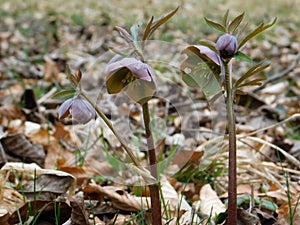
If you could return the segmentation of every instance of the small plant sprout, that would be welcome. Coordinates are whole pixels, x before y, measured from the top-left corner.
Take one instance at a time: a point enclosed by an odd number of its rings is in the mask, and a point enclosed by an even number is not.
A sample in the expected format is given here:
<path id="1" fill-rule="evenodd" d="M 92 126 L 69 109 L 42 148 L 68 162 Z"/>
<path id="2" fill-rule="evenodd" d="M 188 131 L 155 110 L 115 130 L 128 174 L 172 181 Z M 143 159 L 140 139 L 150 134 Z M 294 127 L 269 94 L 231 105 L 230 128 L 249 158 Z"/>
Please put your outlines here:
<path id="1" fill-rule="evenodd" d="M 241 52 L 241 48 L 251 39 L 265 30 L 274 25 L 276 18 L 270 23 L 266 24 L 262 23 L 255 28 L 252 32 L 245 34 L 243 32 L 246 26 L 243 26 L 239 29 L 245 13 L 239 15 L 230 22 L 228 17 L 229 11 L 227 11 L 221 23 L 216 22 L 209 19 L 205 18 L 206 23 L 221 34 L 216 43 L 209 41 L 200 41 L 199 45 L 190 45 L 182 51 L 188 56 L 182 63 L 181 67 L 182 77 L 187 85 L 199 87 L 205 92 L 209 93 L 218 97 L 223 93 L 226 101 L 228 138 L 229 142 L 228 199 L 228 211 L 227 225 L 237 225 L 237 194 L 236 190 L 237 186 L 236 167 L 237 169 L 236 154 L 236 135 L 234 105 L 234 98 L 236 93 L 243 93 L 241 88 L 247 86 L 260 85 L 264 78 L 260 76 L 261 72 L 270 65 L 263 62 L 261 62 L 253 66 L 243 75 L 239 79 L 233 83 L 231 72 L 232 66 L 231 61 L 234 57 L 237 61 L 242 60 L 248 62 L 253 62 L 247 55 Z M 216 90 L 218 86 L 220 90 Z"/>

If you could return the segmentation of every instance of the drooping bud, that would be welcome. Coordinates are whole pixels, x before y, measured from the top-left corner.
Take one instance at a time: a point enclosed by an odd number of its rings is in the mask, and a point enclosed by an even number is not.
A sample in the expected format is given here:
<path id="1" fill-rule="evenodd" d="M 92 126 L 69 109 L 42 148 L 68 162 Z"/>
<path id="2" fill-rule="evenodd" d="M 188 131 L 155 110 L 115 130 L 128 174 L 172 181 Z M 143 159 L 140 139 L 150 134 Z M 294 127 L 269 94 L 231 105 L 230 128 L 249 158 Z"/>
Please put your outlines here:
<path id="1" fill-rule="evenodd" d="M 235 36 L 228 33 L 227 33 L 220 36 L 216 43 L 216 48 L 218 51 L 221 57 L 222 58 L 227 59 L 231 58 L 237 53 L 238 49 L 238 42 L 236 37 Z"/>
<path id="2" fill-rule="evenodd" d="M 86 100 L 83 97 L 79 96 L 79 95 L 67 100 L 59 107 L 58 112 L 58 119 L 61 120 L 69 116 L 70 116 L 76 121 L 82 124 L 87 124 L 90 120 L 95 119 L 97 115 L 95 110 L 93 106 Z"/>

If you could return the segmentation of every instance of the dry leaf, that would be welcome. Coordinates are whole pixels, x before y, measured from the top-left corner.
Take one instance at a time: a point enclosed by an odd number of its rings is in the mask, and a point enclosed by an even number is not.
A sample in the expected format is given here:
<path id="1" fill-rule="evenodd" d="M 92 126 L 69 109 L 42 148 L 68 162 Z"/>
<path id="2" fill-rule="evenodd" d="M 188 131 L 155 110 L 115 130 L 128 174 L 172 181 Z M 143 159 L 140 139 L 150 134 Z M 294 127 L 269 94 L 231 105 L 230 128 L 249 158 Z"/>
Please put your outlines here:
<path id="1" fill-rule="evenodd" d="M 15 160 L 9 160 L 12 161 L 24 161 L 29 163 L 34 162 L 42 166 L 44 165 L 45 155 L 44 149 L 41 145 L 37 145 L 33 144 L 26 138 L 24 134 L 11 134 L 13 135 L 8 135 L 0 140 L 3 146 L 4 151 L 6 152 L 7 156 Z"/>
<path id="2" fill-rule="evenodd" d="M 89 213 L 86 209 L 84 205 L 83 199 L 81 199 L 77 197 L 72 197 L 70 201 L 71 209 L 72 207 L 71 220 L 71 225 L 91 225 L 91 223 L 89 221 Z"/>
<path id="3" fill-rule="evenodd" d="M 213 220 L 217 214 L 221 213 L 226 211 L 226 207 L 219 198 L 216 193 L 211 187 L 210 184 L 206 184 L 201 188 L 200 193 L 200 202 L 201 200 L 200 210 L 201 212 L 207 215 L 211 215 L 212 217 Z"/>
<path id="4" fill-rule="evenodd" d="M 104 187 L 97 185 L 93 184 L 89 184 L 88 186 L 83 189 L 84 193 L 88 195 L 88 194 L 92 194 L 94 195 L 96 194 L 100 197 L 98 198 L 105 197 L 111 200 L 114 207 L 125 211 L 137 211 L 141 209 L 146 209 L 150 208 L 150 198 L 146 197 L 139 197 L 126 193 L 125 191 L 118 187 L 112 186 L 104 186 Z"/>
<path id="5" fill-rule="evenodd" d="M 37 165 L 33 163 L 32 164 L 18 163 L 10 163 L 5 164 L 1 169 L 4 173 L 9 173 L 12 171 L 20 177 L 24 179 L 26 178 L 27 183 L 24 186 L 24 192 L 29 195 L 34 194 L 34 190 L 39 193 L 39 192 L 45 194 L 47 193 L 57 195 L 68 193 L 69 198 L 74 194 L 76 182 L 76 179 L 72 175 L 58 170 L 42 169 Z M 7 177 L 8 175 L 4 176 Z"/>

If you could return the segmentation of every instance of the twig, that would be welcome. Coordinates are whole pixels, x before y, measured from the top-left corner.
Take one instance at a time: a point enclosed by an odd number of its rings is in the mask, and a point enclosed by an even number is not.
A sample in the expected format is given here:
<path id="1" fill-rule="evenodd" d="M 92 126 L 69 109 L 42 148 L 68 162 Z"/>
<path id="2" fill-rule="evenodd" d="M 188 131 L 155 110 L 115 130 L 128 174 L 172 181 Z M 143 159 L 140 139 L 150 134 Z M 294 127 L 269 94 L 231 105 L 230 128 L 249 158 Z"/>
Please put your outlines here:
<path id="1" fill-rule="evenodd" d="M 299 62 L 300 58 L 300 53 L 298 53 L 295 57 L 294 61 L 293 61 L 289 67 L 281 72 L 270 77 L 263 82 L 260 86 L 253 90 L 254 93 L 257 92 L 265 87 L 267 84 L 280 79 L 285 76 L 289 73 L 295 69 Z"/>

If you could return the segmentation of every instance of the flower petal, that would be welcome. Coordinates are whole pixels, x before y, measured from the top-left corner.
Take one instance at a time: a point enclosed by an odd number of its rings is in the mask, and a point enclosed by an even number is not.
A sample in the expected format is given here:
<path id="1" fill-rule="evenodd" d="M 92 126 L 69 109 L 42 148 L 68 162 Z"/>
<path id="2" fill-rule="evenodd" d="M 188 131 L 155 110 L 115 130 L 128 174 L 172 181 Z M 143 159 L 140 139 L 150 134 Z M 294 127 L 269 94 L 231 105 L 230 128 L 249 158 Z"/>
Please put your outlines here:
<path id="1" fill-rule="evenodd" d="M 108 93 L 113 94 L 115 94 L 121 92 L 123 88 L 127 85 L 125 82 L 122 82 L 125 78 L 129 71 L 127 68 L 122 68 L 120 69 L 112 72 L 107 75 L 106 82 L 106 86 Z"/>
<path id="2" fill-rule="evenodd" d="M 73 98 L 72 98 L 70 99 L 69 99 L 64 102 L 63 103 L 59 108 L 57 112 L 58 114 L 58 119 L 61 120 L 65 118 L 70 114 L 69 111 L 69 110 L 73 103 Z"/>
<path id="3" fill-rule="evenodd" d="M 220 66 L 221 64 L 221 60 L 218 54 L 206 46 L 200 45 L 190 45 L 192 46 L 188 46 L 185 50 L 184 48 L 183 53 L 190 54 L 189 52 L 192 52 L 197 55 L 201 58 L 206 61 L 208 60 L 211 61 Z"/>
<path id="4" fill-rule="evenodd" d="M 70 109 L 70 114 L 72 115 L 73 119 L 79 122 L 84 124 L 90 121 L 93 117 L 92 113 L 87 107 L 84 101 L 81 97 L 76 97 L 78 98 L 75 98 L 73 103 Z"/>

